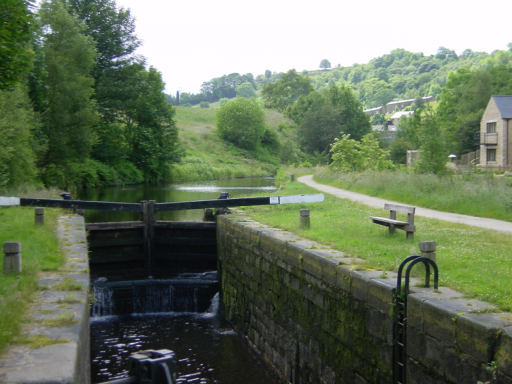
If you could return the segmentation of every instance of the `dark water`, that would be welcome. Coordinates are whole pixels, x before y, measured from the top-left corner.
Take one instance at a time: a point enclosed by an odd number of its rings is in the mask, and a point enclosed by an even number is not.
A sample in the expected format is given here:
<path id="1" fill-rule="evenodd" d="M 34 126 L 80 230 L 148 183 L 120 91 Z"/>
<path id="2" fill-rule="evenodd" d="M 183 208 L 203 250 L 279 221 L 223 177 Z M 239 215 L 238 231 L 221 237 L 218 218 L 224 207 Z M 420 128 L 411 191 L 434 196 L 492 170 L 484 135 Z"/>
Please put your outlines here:
<path id="1" fill-rule="evenodd" d="M 258 196 L 268 196 L 275 190 L 273 178 L 242 178 L 238 179 L 173 184 L 167 183 L 152 185 L 141 185 L 85 190 L 80 192 L 78 198 L 84 200 L 124 202 L 139 202 L 143 200 L 154 200 L 158 202 L 192 201 L 199 200 L 217 199 L 221 192 L 228 192 L 231 197 Z M 85 211 L 85 217 L 88 222 L 140 220 L 140 214 L 123 212 Z M 174 211 L 157 213 L 156 218 L 160 220 L 185 221 L 202 221 L 203 210 L 187 210 L 185 211 Z"/>
<path id="2" fill-rule="evenodd" d="M 218 319 L 207 315 L 174 314 L 152 315 L 136 316 L 103 320 L 92 320 L 91 326 L 92 383 L 97 383 L 127 376 L 126 365 L 128 356 L 134 352 L 147 349 L 169 349 L 175 352 L 177 360 L 177 384 L 190 383 L 208 384 L 212 383 L 233 384 L 277 384 L 281 382 L 270 372 L 269 367 L 250 351 L 240 338 L 228 326 L 220 324 Z"/>
<path id="3" fill-rule="evenodd" d="M 158 313 L 123 316 L 92 317 L 90 326 L 91 336 L 91 378 L 93 383 L 100 383 L 127 376 L 127 365 L 130 354 L 138 351 L 147 350 L 169 349 L 175 352 L 177 360 L 177 384 L 189 383 L 208 384 L 212 383 L 231 384 L 276 384 L 281 383 L 260 358 L 250 351 L 239 336 L 223 321 L 216 314 L 215 310 L 211 309 L 205 313 Z M 230 197 L 257 196 L 268 196 L 275 190 L 273 178 L 250 178 L 198 183 L 168 184 L 117 187 L 84 191 L 77 197 L 86 200 L 126 202 L 139 202 L 143 200 L 154 200 L 160 202 L 187 201 L 217 199 L 221 192 L 230 192 Z M 86 222 L 140 220 L 139 214 L 124 212 L 85 211 Z M 156 218 L 160 220 L 187 221 L 202 221 L 203 210 L 159 212 Z"/>

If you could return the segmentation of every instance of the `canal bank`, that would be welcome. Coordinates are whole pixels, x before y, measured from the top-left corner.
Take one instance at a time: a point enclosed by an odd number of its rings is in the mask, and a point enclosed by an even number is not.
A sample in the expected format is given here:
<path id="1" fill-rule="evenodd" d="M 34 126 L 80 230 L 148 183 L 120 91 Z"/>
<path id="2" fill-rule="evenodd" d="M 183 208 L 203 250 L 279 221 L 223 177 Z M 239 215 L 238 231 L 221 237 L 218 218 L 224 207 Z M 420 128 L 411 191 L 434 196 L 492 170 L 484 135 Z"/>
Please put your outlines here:
<path id="1" fill-rule="evenodd" d="M 57 234 L 60 245 L 66 256 L 66 262 L 59 272 L 41 272 L 38 282 L 40 288 L 29 309 L 22 332 L 18 339 L 21 343 L 12 345 L 0 359 L 0 382 L 5 384 L 38 383 L 44 384 L 55 383 L 69 383 L 86 384 L 90 383 L 89 338 L 89 278 L 87 242 L 83 217 L 66 215 L 59 218 Z"/>

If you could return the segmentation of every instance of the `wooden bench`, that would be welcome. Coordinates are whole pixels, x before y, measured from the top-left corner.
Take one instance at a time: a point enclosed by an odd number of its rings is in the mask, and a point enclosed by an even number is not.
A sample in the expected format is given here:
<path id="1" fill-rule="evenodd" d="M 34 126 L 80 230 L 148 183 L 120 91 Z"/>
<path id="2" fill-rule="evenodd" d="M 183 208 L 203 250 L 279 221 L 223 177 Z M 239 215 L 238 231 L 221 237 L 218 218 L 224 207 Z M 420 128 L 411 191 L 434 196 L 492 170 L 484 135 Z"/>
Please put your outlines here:
<path id="1" fill-rule="evenodd" d="M 390 234 L 394 232 L 396 228 L 406 231 L 406 238 L 411 239 L 413 238 L 415 229 L 414 222 L 415 207 L 393 204 L 385 203 L 384 208 L 385 209 L 390 211 L 390 215 L 389 218 L 377 217 L 370 217 L 373 223 L 389 227 Z M 397 220 L 396 212 L 407 213 L 407 221 L 403 221 Z"/>

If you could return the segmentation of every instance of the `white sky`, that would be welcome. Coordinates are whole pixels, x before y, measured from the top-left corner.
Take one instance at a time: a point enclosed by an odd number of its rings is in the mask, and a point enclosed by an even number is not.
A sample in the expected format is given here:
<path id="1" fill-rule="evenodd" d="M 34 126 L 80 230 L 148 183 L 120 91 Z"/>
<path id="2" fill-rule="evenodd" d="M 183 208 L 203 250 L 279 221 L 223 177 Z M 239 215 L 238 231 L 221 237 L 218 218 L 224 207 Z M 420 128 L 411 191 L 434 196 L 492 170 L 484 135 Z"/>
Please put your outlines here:
<path id="1" fill-rule="evenodd" d="M 427 55 L 434 54 L 440 46 L 454 50 L 459 54 L 465 49 L 488 52 L 508 49 L 508 43 L 512 42 L 512 0 L 350 0 L 119 0 L 115 0 L 118 7 L 129 8 L 136 21 L 136 33 L 143 43 L 138 52 L 146 57 L 148 63 L 162 73 L 167 92 L 173 94 L 177 91 L 198 93 L 202 83 L 216 77 L 235 72 L 261 74 L 267 69 L 277 73 L 293 69 L 299 71 L 317 69 L 321 60 L 327 58 L 333 65 L 349 66 L 355 63 L 364 63 L 399 47 L 414 52 L 422 52 Z"/>

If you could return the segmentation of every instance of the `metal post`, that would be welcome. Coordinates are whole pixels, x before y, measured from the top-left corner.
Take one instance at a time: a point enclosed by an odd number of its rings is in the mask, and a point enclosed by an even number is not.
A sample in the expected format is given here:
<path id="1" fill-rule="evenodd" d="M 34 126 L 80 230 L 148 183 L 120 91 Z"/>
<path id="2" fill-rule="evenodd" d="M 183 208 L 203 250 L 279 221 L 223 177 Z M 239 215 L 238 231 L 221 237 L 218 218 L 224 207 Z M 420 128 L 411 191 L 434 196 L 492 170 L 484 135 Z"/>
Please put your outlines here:
<path id="1" fill-rule="evenodd" d="M 3 269 L 5 274 L 16 274 L 21 273 L 22 269 L 21 254 L 21 242 L 5 242 L 3 247 L 4 249 L 4 267 Z"/>
<path id="2" fill-rule="evenodd" d="M 44 215 L 45 213 L 44 208 L 40 207 L 36 207 L 35 210 L 35 225 L 38 226 L 44 225 Z"/>
<path id="3" fill-rule="evenodd" d="M 154 247 L 154 212 L 155 200 L 148 201 L 142 201 L 142 205 L 144 226 L 144 265 L 147 276 L 152 276 L 152 258 Z"/>
<path id="4" fill-rule="evenodd" d="M 300 209 L 300 228 L 303 229 L 309 229 L 310 227 L 310 210 L 308 209 Z"/>
<path id="5" fill-rule="evenodd" d="M 422 256 L 427 258 L 435 262 L 436 262 L 436 242 L 432 241 L 423 241 L 419 243 L 419 246 Z"/>

